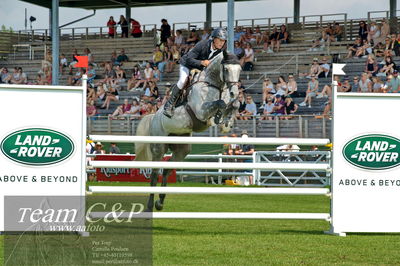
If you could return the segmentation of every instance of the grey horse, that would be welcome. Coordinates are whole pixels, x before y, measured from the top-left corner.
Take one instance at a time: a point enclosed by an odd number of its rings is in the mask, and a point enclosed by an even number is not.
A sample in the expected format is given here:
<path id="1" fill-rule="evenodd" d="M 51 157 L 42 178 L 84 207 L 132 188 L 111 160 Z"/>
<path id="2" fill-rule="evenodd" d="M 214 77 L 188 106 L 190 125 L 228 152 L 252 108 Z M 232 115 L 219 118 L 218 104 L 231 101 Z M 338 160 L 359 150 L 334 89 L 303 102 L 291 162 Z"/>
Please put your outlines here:
<path id="1" fill-rule="evenodd" d="M 228 132 L 233 125 L 233 121 L 238 105 L 238 84 L 241 68 L 235 56 L 224 52 L 213 58 L 209 66 L 199 74 L 193 78 L 192 83 L 188 89 L 187 100 L 175 109 L 173 118 L 169 118 L 163 115 L 163 108 L 161 108 L 154 114 L 147 115 L 142 119 L 137 128 L 137 135 L 144 136 L 191 136 L 192 132 L 198 132 L 203 131 L 213 124 L 216 114 L 222 115 L 222 122 L 221 126 L 223 132 Z M 136 160 L 141 161 L 161 161 L 166 152 L 170 149 L 172 153 L 171 161 L 183 161 L 186 156 L 191 150 L 191 144 L 149 144 L 137 143 L 135 146 Z M 157 210 L 162 210 L 166 194 L 160 194 L 159 199 L 154 203 L 154 194 L 151 194 L 148 202 L 147 211 L 152 211 L 154 205 Z M 157 186 L 159 169 L 153 169 L 151 176 L 151 186 Z M 162 186 L 167 186 L 167 178 L 172 170 L 167 169 L 162 170 Z"/>

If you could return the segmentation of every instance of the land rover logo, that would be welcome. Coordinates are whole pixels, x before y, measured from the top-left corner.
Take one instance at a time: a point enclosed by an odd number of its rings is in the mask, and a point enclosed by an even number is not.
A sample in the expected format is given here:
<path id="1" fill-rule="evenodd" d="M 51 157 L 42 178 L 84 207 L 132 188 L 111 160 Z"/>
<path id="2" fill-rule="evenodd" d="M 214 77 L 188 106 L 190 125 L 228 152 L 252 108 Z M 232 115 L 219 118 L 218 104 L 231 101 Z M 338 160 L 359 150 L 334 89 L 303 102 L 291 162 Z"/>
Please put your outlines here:
<path id="1" fill-rule="evenodd" d="M 10 134 L 2 141 L 0 146 L 3 154 L 10 159 L 14 161 L 22 164 L 39 166 L 55 164 L 68 158 L 74 152 L 74 145 L 71 139 L 65 135 L 59 132 L 53 130 L 40 128 L 31 128 L 29 129 L 20 130 Z"/>
<path id="2" fill-rule="evenodd" d="M 350 164 L 364 169 L 375 170 L 382 170 L 392 168 L 398 166 L 400 162 L 399 154 L 400 150 L 400 140 L 390 136 L 378 134 L 372 134 L 360 136 L 349 141 L 344 147 L 342 151 L 344 157 Z"/>

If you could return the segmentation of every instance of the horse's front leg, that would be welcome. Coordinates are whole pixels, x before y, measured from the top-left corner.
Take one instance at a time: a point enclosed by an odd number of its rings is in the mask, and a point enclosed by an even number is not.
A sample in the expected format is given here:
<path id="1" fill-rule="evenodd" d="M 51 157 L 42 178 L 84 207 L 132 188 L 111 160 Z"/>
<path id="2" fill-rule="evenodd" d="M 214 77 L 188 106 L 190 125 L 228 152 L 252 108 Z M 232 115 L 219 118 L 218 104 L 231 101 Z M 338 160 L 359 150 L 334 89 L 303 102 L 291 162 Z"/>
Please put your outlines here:
<path id="1" fill-rule="evenodd" d="M 205 121 L 214 116 L 219 110 L 221 111 L 225 109 L 226 107 L 226 103 L 222 100 L 215 100 L 217 101 L 207 102 L 203 103 L 200 110 L 198 110 L 196 116 L 199 120 L 204 121 Z"/>
<path id="2" fill-rule="evenodd" d="M 164 144 L 151 144 L 150 148 L 152 153 L 152 161 L 161 161 L 166 151 L 166 145 Z M 152 169 L 150 184 L 153 187 L 157 185 L 158 179 L 159 169 Z M 151 212 L 153 211 L 154 201 L 154 194 L 150 194 L 149 199 L 147 205 L 147 212 Z"/>

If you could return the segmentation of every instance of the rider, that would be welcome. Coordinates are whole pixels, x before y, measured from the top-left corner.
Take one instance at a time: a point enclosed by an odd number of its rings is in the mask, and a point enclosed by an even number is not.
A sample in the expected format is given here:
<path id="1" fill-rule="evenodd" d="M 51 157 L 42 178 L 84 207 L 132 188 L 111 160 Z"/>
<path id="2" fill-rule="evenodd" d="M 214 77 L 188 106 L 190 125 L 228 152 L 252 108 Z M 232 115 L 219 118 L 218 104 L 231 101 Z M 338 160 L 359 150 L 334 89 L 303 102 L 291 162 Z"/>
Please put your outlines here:
<path id="1" fill-rule="evenodd" d="M 180 75 L 179 80 L 175 86 L 171 90 L 171 95 L 164 107 L 164 115 L 171 117 L 173 116 L 173 109 L 177 101 L 181 94 L 191 69 L 199 69 L 201 70 L 209 65 L 212 58 L 221 53 L 224 48 L 227 38 L 227 33 L 225 29 L 221 28 L 217 28 L 213 30 L 210 39 L 201 41 L 196 44 L 194 48 L 184 55 L 180 60 Z"/>

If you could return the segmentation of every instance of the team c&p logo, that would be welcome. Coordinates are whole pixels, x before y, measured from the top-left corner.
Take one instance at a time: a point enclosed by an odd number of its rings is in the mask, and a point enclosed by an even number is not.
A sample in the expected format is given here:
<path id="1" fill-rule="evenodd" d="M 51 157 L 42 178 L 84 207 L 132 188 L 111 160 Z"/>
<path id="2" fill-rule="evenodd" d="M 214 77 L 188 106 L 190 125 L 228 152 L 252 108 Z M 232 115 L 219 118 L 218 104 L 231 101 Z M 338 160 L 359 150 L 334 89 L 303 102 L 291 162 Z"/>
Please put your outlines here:
<path id="1" fill-rule="evenodd" d="M 12 133 L 5 137 L 1 143 L 0 146 L 2 153 L 9 159 L 21 164 L 36 166 L 41 166 L 55 164 L 64 160 L 65 160 L 73 154 L 74 148 L 74 143 L 69 137 L 62 133 L 57 131 L 43 128 L 29 128 L 27 129 L 19 130 Z"/>
<path id="2" fill-rule="evenodd" d="M 351 164 L 362 169 L 375 170 L 383 170 L 392 168 L 398 166 L 400 163 L 399 152 L 400 154 L 400 140 L 391 136 L 380 134 L 369 134 L 367 135 L 362 135 L 347 142 L 342 151 L 344 158 Z"/>

